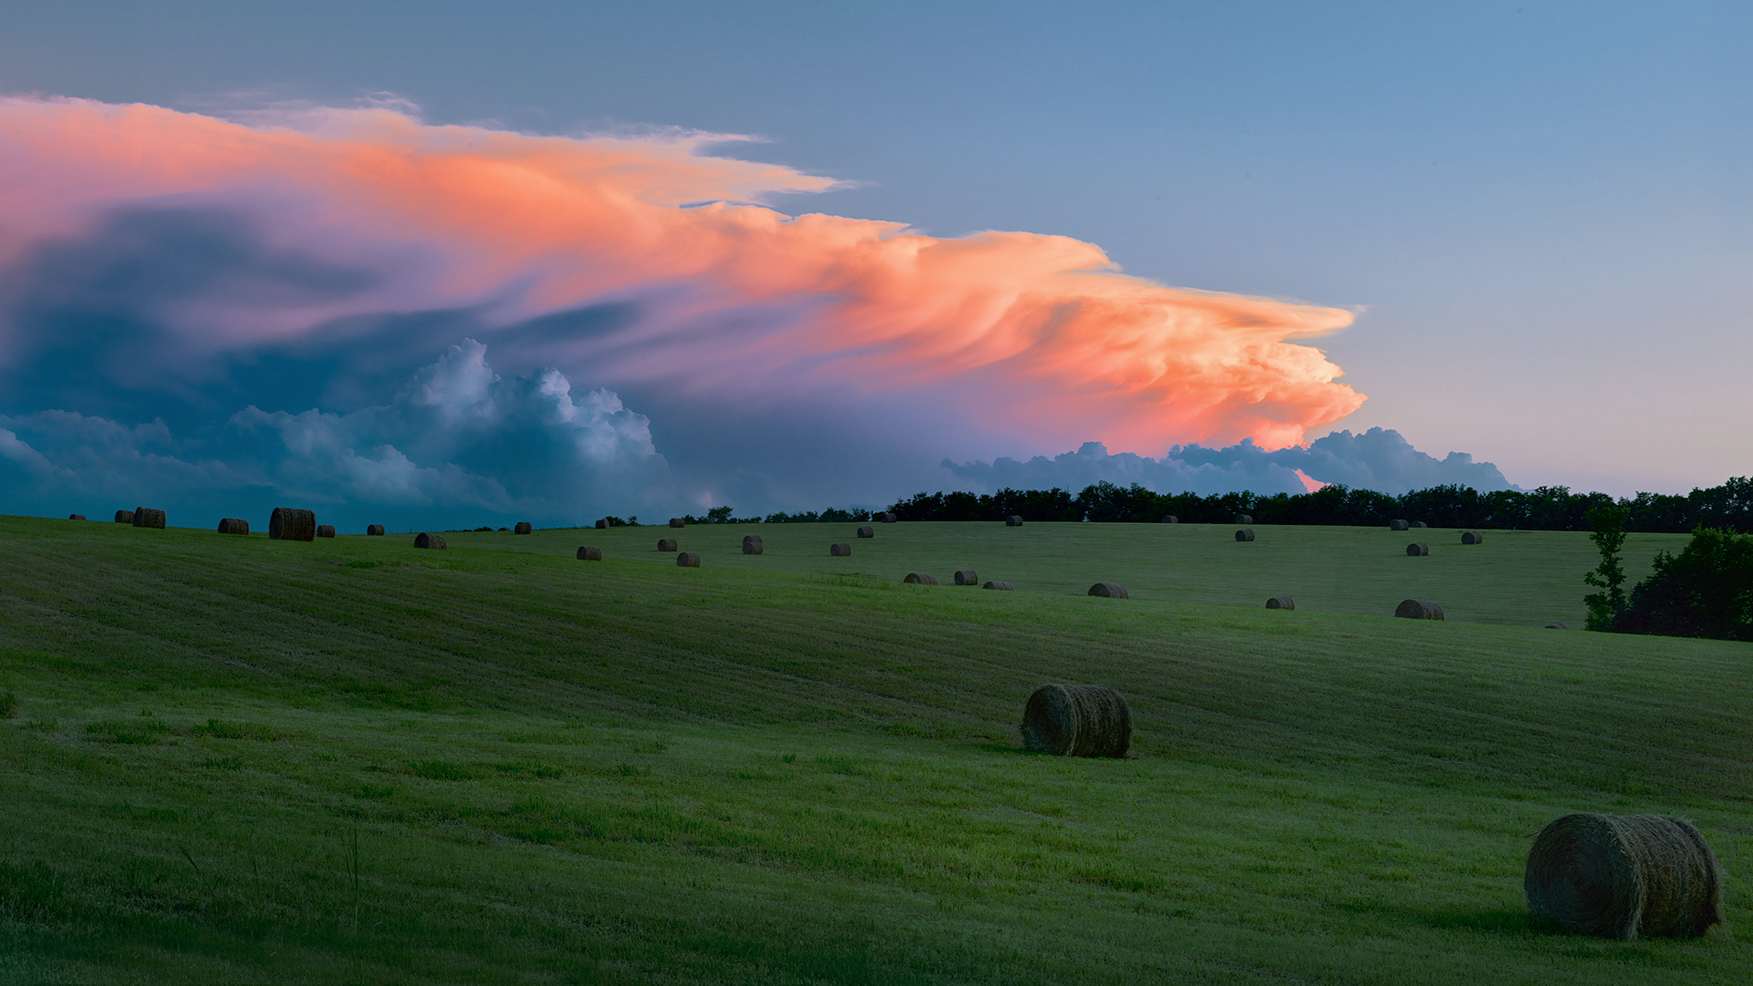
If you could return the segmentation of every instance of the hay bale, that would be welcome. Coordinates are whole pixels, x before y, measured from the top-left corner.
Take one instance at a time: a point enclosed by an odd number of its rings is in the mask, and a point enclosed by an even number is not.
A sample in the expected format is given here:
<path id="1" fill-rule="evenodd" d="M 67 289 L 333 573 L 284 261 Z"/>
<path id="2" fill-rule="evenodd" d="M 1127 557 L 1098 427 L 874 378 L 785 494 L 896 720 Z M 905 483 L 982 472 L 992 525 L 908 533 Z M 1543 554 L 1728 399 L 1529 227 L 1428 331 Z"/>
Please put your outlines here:
<path id="1" fill-rule="evenodd" d="M 908 573 L 902 581 L 906 584 L 939 585 L 938 580 L 933 576 L 928 574 L 916 573 Z"/>
<path id="2" fill-rule="evenodd" d="M 367 527 L 366 532 L 367 536 L 385 536 L 386 533 L 384 525 L 378 524 L 372 524 Z"/>
<path id="3" fill-rule="evenodd" d="M 851 555 L 851 547 L 849 543 L 840 542 L 842 543 L 835 543 L 830 545 L 830 555 L 836 557 L 846 557 Z"/>
<path id="4" fill-rule="evenodd" d="M 1099 597 L 1119 599 L 1128 599 L 1129 595 L 1123 586 L 1113 583 L 1100 582 L 1091 586 L 1086 595 Z"/>
<path id="5" fill-rule="evenodd" d="M 164 510 L 154 508 L 138 507 L 133 511 L 132 526 L 139 528 L 163 529 L 166 525 L 166 515 Z"/>
<path id="6" fill-rule="evenodd" d="M 1240 526 L 1246 526 L 1251 525 L 1254 521 L 1251 515 L 1243 514 L 1236 514 L 1234 522 Z"/>
<path id="7" fill-rule="evenodd" d="M 577 549 L 576 556 L 577 560 L 584 561 L 601 561 L 603 557 L 601 548 L 594 546 L 581 546 Z"/>
<path id="8" fill-rule="evenodd" d="M 672 538 L 660 538 L 657 542 L 657 551 L 662 552 L 674 552 L 678 550 L 678 543 L 676 539 Z"/>
<path id="9" fill-rule="evenodd" d="M 1014 591 L 1013 586 L 1007 582 L 995 581 L 988 581 L 983 584 L 983 589 L 1006 591 Z"/>
<path id="10" fill-rule="evenodd" d="M 1691 823 L 1671 816 L 1574 813 L 1551 821 L 1536 837 L 1527 860 L 1523 887 L 1530 910 L 1537 920 L 1553 922 L 1569 932 L 1630 941 L 1642 937 L 1696 937 L 1722 921 L 1721 868 L 1704 838 Z"/>
<path id="11" fill-rule="evenodd" d="M 1428 528 L 1428 523 L 1421 521 L 1412 521 L 1410 527 L 1414 529 L 1423 529 Z"/>
<path id="12" fill-rule="evenodd" d="M 87 519 L 85 515 L 75 513 L 69 515 L 69 520 L 78 521 L 84 521 Z"/>
<path id="13" fill-rule="evenodd" d="M 979 584 L 979 580 L 974 570 L 959 570 L 954 573 L 954 584 L 959 586 L 966 585 L 970 586 Z"/>
<path id="14" fill-rule="evenodd" d="M 1419 557 L 1428 556 L 1429 552 L 1428 544 L 1424 542 L 1414 542 L 1407 545 L 1406 552 L 1407 556 L 1414 556 Z"/>
<path id="15" fill-rule="evenodd" d="M 1444 612 L 1441 606 L 1433 602 L 1413 599 L 1406 599 L 1396 608 L 1395 617 L 1415 619 L 1440 620 L 1445 620 Z"/>
<path id="16" fill-rule="evenodd" d="M 134 517 L 133 511 L 127 510 L 117 510 L 114 519 L 114 523 L 132 525 Z"/>
<path id="17" fill-rule="evenodd" d="M 222 534 L 249 535 L 249 525 L 247 520 L 236 518 L 224 518 L 218 523 L 217 532 Z"/>
<path id="18" fill-rule="evenodd" d="M 1464 531 L 1461 536 L 1461 543 L 1464 545 L 1476 545 L 1482 543 L 1483 538 L 1481 532 L 1475 531 Z"/>
<path id="19" fill-rule="evenodd" d="M 1277 596 L 1269 598 L 1266 602 L 1265 608 L 1270 609 L 1295 610 L 1295 606 L 1292 597 L 1284 596 Z"/>
<path id="20" fill-rule="evenodd" d="M 764 546 L 761 537 L 757 535 L 748 535 L 743 538 L 742 551 L 744 555 L 760 555 L 764 553 Z"/>
<path id="21" fill-rule="evenodd" d="M 319 525 L 316 529 L 316 536 L 320 538 L 332 538 L 336 537 L 336 531 L 333 525 Z"/>
<path id="22" fill-rule="evenodd" d="M 856 537 L 863 539 L 874 538 L 874 529 L 869 526 L 860 526 L 856 532 Z"/>
<path id="23" fill-rule="evenodd" d="M 422 532 L 415 537 L 414 547 L 421 549 L 435 549 L 440 550 L 447 549 L 447 543 L 444 537 L 440 535 L 426 532 Z"/>
<path id="24" fill-rule="evenodd" d="M 316 523 L 314 511 L 306 509 L 277 507 L 271 513 L 269 529 L 270 539 L 285 540 L 312 541 L 316 535 Z"/>
<path id="25" fill-rule="evenodd" d="M 1175 524 L 1179 522 L 1177 515 L 1164 515 L 1161 519 L 1161 523 L 1170 524 Z"/>
<path id="26" fill-rule="evenodd" d="M 1255 539 L 1255 533 L 1250 527 L 1235 531 L 1235 540 L 1239 542 L 1253 542 Z"/>
<path id="27" fill-rule="evenodd" d="M 1006 516 L 1005 523 L 1007 527 L 1018 527 L 1023 526 L 1023 519 L 1017 515 Z"/>
<path id="28" fill-rule="evenodd" d="M 595 529 L 601 530 L 605 530 L 609 529 L 608 519 L 604 518 L 602 519 L 598 519 L 594 524 Z"/>
<path id="29" fill-rule="evenodd" d="M 1567 624 L 1557 621 L 1548 623 L 1543 627 L 1546 629 L 1552 629 L 1563 630 L 1568 629 Z"/>
<path id="30" fill-rule="evenodd" d="M 1036 689 L 1026 703 L 1021 730 L 1025 747 L 1031 751 L 1086 757 L 1124 757 L 1129 747 L 1132 727 L 1129 707 L 1123 697 L 1109 686 L 1049 684 Z"/>
<path id="31" fill-rule="evenodd" d="M 514 527 L 513 533 L 517 535 L 527 535 L 532 533 L 533 528 L 531 522 L 517 522 Z"/>
<path id="32" fill-rule="evenodd" d="M 686 567 L 699 568 L 701 565 L 701 558 L 697 553 L 689 552 L 682 552 L 677 555 L 676 564 L 680 567 Z"/>
<path id="33" fill-rule="evenodd" d="M 671 528 L 685 528 L 685 520 L 679 517 L 669 518 L 668 526 Z"/>
<path id="34" fill-rule="evenodd" d="M 1410 526 L 1409 522 L 1403 519 L 1395 519 L 1390 521 L 1389 527 L 1391 532 L 1402 532 L 1408 530 Z"/>
<path id="35" fill-rule="evenodd" d="M 897 523 L 897 516 L 892 512 L 885 512 L 878 515 L 876 519 L 882 523 Z"/>

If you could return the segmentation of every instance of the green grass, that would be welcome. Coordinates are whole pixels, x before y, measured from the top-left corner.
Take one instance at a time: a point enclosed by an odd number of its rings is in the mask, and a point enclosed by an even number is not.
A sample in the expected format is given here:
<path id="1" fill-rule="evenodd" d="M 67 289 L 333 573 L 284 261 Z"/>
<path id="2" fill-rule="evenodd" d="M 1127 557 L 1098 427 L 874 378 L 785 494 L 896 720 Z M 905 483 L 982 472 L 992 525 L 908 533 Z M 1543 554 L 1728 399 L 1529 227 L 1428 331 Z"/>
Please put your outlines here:
<path id="1" fill-rule="evenodd" d="M 601 982 L 1743 983 L 1753 952 L 1732 937 L 1753 908 L 1742 874 L 1753 860 L 1753 686 L 1748 645 L 1538 630 L 1549 619 L 1577 622 L 1592 549 L 1583 534 L 1488 532 L 1485 545 L 1462 548 L 1457 532 L 1423 531 L 1431 557 L 1405 557 L 1406 535 L 1371 530 L 1259 528 L 1259 542 L 1235 544 L 1228 528 L 1154 525 L 879 525 L 874 541 L 853 541 L 850 526 L 767 526 L 763 557 L 736 554 L 745 527 L 675 531 L 706 563 L 686 571 L 652 549 L 667 529 L 450 535 L 447 552 L 414 551 L 408 536 L 299 543 L 0 517 L 0 684 L 18 703 L 0 733 L 0 981 Z M 1726 866 L 1729 928 L 1697 941 L 1605 942 L 1534 928 L 1520 899 L 1521 866 L 1534 832 L 1570 810 L 1673 812 L 1695 819 Z M 1076 762 L 1020 752 L 1014 726 L 1029 690 L 1045 681 L 1105 681 L 1127 694 L 1138 727 L 1130 759 Z M 1017 585 L 1015 593 L 899 585 L 903 573 L 967 568 Z M 1403 597 L 1435 598 L 1451 613 L 1445 624 L 1387 618 Z M 1644 537 L 1628 546 L 1635 579 L 1657 546 L 1684 540 Z M 1128 602 L 1080 595 L 1095 580 L 1125 583 Z M 604 563 L 573 561 L 578 544 L 601 544 Z M 1290 614 L 1259 608 L 1277 593 L 1297 598 Z M 852 540 L 853 557 L 828 557 L 832 540 Z"/>

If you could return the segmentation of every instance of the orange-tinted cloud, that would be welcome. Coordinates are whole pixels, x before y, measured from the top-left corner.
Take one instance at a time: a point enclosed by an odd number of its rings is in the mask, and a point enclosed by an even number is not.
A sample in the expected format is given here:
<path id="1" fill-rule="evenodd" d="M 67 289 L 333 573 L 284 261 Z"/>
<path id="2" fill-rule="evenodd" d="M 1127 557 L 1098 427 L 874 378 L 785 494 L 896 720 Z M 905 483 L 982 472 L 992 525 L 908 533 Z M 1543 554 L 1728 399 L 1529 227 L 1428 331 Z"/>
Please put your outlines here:
<path id="1" fill-rule="evenodd" d="M 118 106 L 78 100 L 0 99 L 0 265 L 33 242 L 86 229 L 118 205 L 214 203 L 251 212 L 269 241 L 377 271 L 377 286 L 343 298 L 294 302 L 231 297 L 170 313 L 191 346 L 224 349 L 292 335 L 350 313 L 470 306 L 501 325 L 605 301 L 639 301 L 641 317 L 612 331 L 554 340 L 555 350 L 609 382 L 660 382 L 705 398 L 748 402 L 808 393 L 917 395 L 948 418 L 1045 450 L 1097 439 L 1116 449 L 1154 454 L 1177 442 L 1252 439 L 1268 449 L 1298 444 L 1306 431 L 1348 415 L 1364 401 L 1320 350 L 1300 343 L 1349 325 L 1348 311 L 1174 288 L 1120 273 L 1097 246 L 1064 237 L 1010 231 L 932 238 L 900 224 L 819 214 L 787 215 L 768 205 L 782 195 L 825 191 L 836 182 L 780 166 L 706 154 L 709 147 L 740 138 L 681 132 L 632 136 L 538 137 L 477 127 L 429 126 L 392 109 L 312 109 L 252 115 L 247 124 L 149 106 Z"/>

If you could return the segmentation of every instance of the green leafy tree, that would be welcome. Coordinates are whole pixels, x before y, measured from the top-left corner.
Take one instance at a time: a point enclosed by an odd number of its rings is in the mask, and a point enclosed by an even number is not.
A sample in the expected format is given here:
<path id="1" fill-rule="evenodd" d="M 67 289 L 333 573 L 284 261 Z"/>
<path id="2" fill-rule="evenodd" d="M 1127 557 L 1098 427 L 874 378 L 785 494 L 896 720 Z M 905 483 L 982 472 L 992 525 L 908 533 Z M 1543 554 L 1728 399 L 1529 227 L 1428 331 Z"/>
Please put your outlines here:
<path id="1" fill-rule="evenodd" d="M 1590 538 L 1600 551 L 1601 561 L 1597 568 L 1583 576 L 1586 584 L 1604 590 L 1584 596 L 1588 611 L 1585 627 L 1590 630 L 1611 631 L 1626 609 L 1626 595 L 1623 587 L 1626 577 L 1621 562 L 1621 553 L 1626 534 L 1626 524 L 1631 510 L 1625 507 L 1614 505 L 1600 505 L 1588 511 L 1584 518 L 1592 531 Z"/>

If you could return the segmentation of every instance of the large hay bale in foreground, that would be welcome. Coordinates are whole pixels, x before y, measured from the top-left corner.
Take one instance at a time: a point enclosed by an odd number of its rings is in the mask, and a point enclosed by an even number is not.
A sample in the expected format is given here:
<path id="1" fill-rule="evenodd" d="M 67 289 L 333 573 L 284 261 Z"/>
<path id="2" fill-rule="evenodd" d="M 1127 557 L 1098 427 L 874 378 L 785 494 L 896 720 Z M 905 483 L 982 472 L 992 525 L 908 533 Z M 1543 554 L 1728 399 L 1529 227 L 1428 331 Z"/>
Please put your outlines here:
<path id="1" fill-rule="evenodd" d="M 596 546 L 581 546 L 577 549 L 576 556 L 577 560 L 586 561 L 601 561 L 603 557 L 601 548 Z"/>
<path id="2" fill-rule="evenodd" d="M 1691 823 L 1670 816 L 1573 813 L 1550 822 L 1535 839 L 1526 863 L 1524 888 L 1530 911 L 1537 920 L 1553 922 L 1573 933 L 1628 940 L 1646 937 L 1700 936 L 1722 920 L 1721 870 L 1706 840 Z"/>
<path id="3" fill-rule="evenodd" d="M 1406 552 L 1407 556 L 1415 556 L 1419 557 L 1428 556 L 1429 552 L 1428 544 L 1424 542 L 1414 542 L 1407 545 Z"/>
<path id="4" fill-rule="evenodd" d="M 676 539 L 672 538 L 660 538 L 657 542 L 657 551 L 662 552 L 674 552 L 678 550 L 678 543 Z"/>
<path id="5" fill-rule="evenodd" d="M 129 510 L 117 510 L 114 517 L 114 523 L 132 525 L 134 517 L 133 511 Z"/>
<path id="6" fill-rule="evenodd" d="M 1179 522 L 1177 515 L 1164 515 L 1161 519 L 1161 523 L 1171 524 L 1175 524 Z"/>
<path id="7" fill-rule="evenodd" d="M 422 532 L 415 537 L 414 546 L 419 549 L 429 549 L 442 550 L 447 549 L 447 542 L 442 535 L 426 532 Z"/>
<path id="8" fill-rule="evenodd" d="M 957 570 L 954 574 L 954 584 L 961 586 L 966 585 L 970 586 L 979 584 L 979 580 L 974 570 Z"/>
<path id="9" fill-rule="evenodd" d="M 314 512 L 309 509 L 277 507 L 271 513 L 269 528 L 269 538 L 280 540 L 313 541 L 316 535 L 316 521 Z"/>
<path id="10" fill-rule="evenodd" d="M 938 585 L 938 580 L 933 576 L 929 574 L 919 573 L 909 573 L 904 577 L 903 582 L 907 584 Z"/>
<path id="11" fill-rule="evenodd" d="M 513 533 L 517 535 L 527 535 L 532 533 L 533 528 L 531 522 L 519 522 L 515 524 Z"/>
<path id="12" fill-rule="evenodd" d="M 366 536 L 385 536 L 386 533 L 384 525 L 378 524 L 369 524 L 366 530 Z"/>
<path id="13" fill-rule="evenodd" d="M 1466 531 L 1462 533 L 1461 542 L 1464 545 L 1476 545 L 1482 543 L 1483 537 L 1481 532 L 1475 531 Z"/>
<path id="14" fill-rule="evenodd" d="M 689 552 L 682 552 L 677 555 L 676 563 L 678 567 L 688 567 L 699 568 L 701 565 L 701 558 L 697 553 Z"/>
<path id="15" fill-rule="evenodd" d="M 1011 515 L 1006 517 L 1005 523 L 1007 527 L 1018 527 L 1023 526 L 1023 519 L 1017 515 Z"/>
<path id="16" fill-rule="evenodd" d="M 1402 532 L 1408 530 L 1410 526 L 1409 522 L 1403 519 L 1395 519 L 1390 521 L 1389 529 L 1393 532 Z"/>
<path id="17" fill-rule="evenodd" d="M 764 545 L 760 536 L 756 535 L 748 535 L 743 538 L 742 551 L 744 555 L 760 555 L 764 553 Z"/>
<path id="18" fill-rule="evenodd" d="M 836 557 L 846 557 L 851 555 L 851 547 L 849 543 L 840 542 L 842 543 L 834 543 L 830 545 L 830 555 Z"/>
<path id="19" fill-rule="evenodd" d="M 1270 609 L 1295 610 L 1295 606 L 1292 597 L 1286 596 L 1277 596 L 1269 598 L 1266 602 L 1265 608 Z"/>
<path id="20" fill-rule="evenodd" d="M 1036 689 L 1026 703 L 1021 730 L 1025 747 L 1029 750 L 1054 754 L 1088 757 L 1124 757 L 1129 747 L 1132 728 L 1129 708 L 1123 697 L 1109 686 L 1049 684 Z"/>
<path id="21" fill-rule="evenodd" d="M 1439 620 L 1445 620 L 1444 612 L 1441 606 L 1433 602 L 1413 599 L 1405 599 L 1396 609 L 1394 617 L 1416 619 Z"/>
<path id="22" fill-rule="evenodd" d="M 249 525 L 247 520 L 236 518 L 224 518 L 218 523 L 217 532 L 223 534 L 245 535 L 249 534 Z"/>
<path id="23" fill-rule="evenodd" d="M 166 525 L 166 515 L 164 510 L 154 508 L 138 507 L 133 511 L 132 526 L 139 528 L 163 529 Z"/>
<path id="24" fill-rule="evenodd" d="M 869 526 L 862 526 L 857 529 L 856 534 L 857 538 L 865 539 L 874 538 L 874 529 Z"/>
<path id="25" fill-rule="evenodd" d="M 336 537 L 336 530 L 334 526 L 330 525 L 318 525 L 316 529 L 316 536 L 320 538 L 332 538 Z"/>
<path id="26" fill-rule="evenodd" d="M 1006 591 L 1014 591 L 1014 587 L 1009 582 L 995 581 L 986 581 L 983 586 L 984 589 Z"/>
<path id="27" fill-rule="evenodd" d="M 685 528 L 685 522 L 684 518 L 677 517 L 669 518 L 668 526 L 671 528 Z"/>
<path id="28" fill-rule="evenodd" d="M 1255 539 L 1255 533 L 1250 527 L 1235 531 L 1235 540 L 1239 542 L 1253 542 Z"/>
<path id="29" fill-rule="evenodd" d="M 69 520 L 78 521 L 84 521 L 87 519 L 85 515 L 75 513 L 69 515 Z"/>
<path id="30" fill-rule="evenodd" d="M 1086 595 L 1106 598 L 1129 599 L 1129 595 L 1124 587 L 1114 583 L 1098 582 L 1091 586 Z"/>

